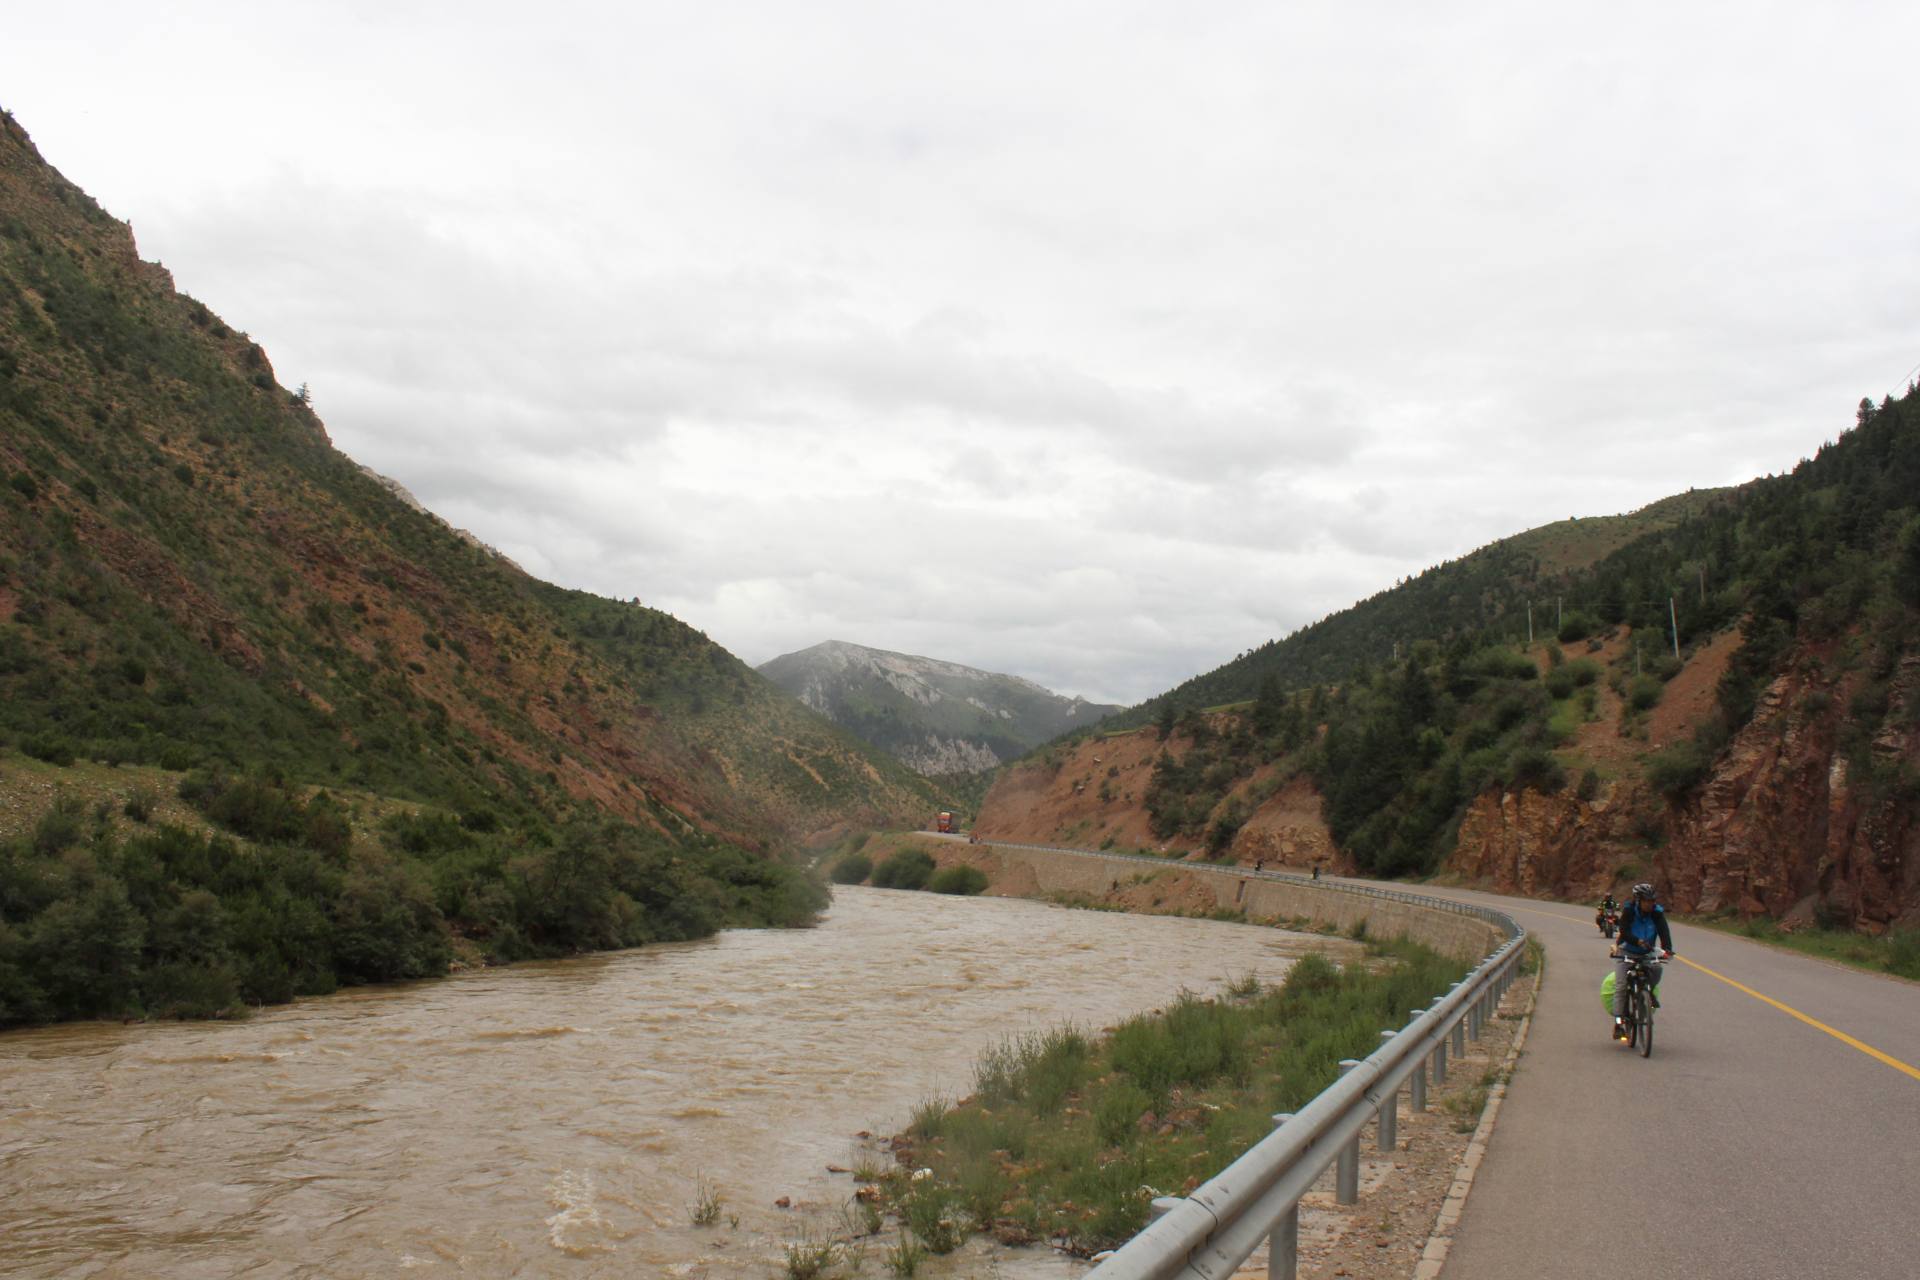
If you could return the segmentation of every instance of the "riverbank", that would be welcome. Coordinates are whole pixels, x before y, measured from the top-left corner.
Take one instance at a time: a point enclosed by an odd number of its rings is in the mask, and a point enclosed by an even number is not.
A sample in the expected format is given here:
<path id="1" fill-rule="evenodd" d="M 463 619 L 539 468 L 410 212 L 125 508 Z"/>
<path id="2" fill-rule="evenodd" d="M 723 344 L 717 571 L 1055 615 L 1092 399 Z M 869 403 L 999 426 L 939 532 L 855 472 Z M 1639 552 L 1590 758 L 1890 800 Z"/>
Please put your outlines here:
<path id="1" fill-rule="evenodd" d="M 1063 1276 L 1061 1255 L 1086 1255 L 1123 1241 L 1142 1225 L 1153 1196 L 1189 1192 L 1270 1130 L 1272 1113 L 1297 1109 L 1335 1078 L 1339 1058 L 1370 1053 L 1381 1028 L 1393 1025 L 1464 971 L 1423 946 L 1397 941 L 1369 944 L 1365 961 L 1336 967 L 1311 956 L 1278 986 L 1238 983 L 1207 999 L 1188 993 L 1166 1010 L 1132 1019 L 1098 1040 L 1073 1027 L 1001 1042 L 982 1052 L 968 1098 L 931 1098 L 891 1145 L 898 1167 L 876 1176 L 875 1194 L 899 1217 L 892 1243 L 878 1250 L 883 1272 L 940 1276 Z M 1365 1162 L 1361 1204 L 1337 1207 L 1328 1184 L 1302 1201 L 1301 1275 L 1414 1276 L 1458 1178 L 1488 1099 L 1511 1070 L 1509 1051 L 1538 982 L 1535 964 L 1421 1113 L 1404 1105 L 1396 1148 Z M 1085 856 L 921 840 L 942 866 L 969 865 L 989 874 L 988 893 L 1036 895 L 1102 909 L 1247 918 L 1274 901 L 1263 889 L 1276 884 L 1301 902 L 1299 887 L 1207 868 L 1156 867 Z M 842 1273 L 860 1275 L 873 1250 L 850 1243 Z M 1343 897 L 1304 890 L 1334 903 L 1314 914 L 1339 913 Z M 1368 924 L 1359 919 L 1348 931 L 1365 937 Z"/>

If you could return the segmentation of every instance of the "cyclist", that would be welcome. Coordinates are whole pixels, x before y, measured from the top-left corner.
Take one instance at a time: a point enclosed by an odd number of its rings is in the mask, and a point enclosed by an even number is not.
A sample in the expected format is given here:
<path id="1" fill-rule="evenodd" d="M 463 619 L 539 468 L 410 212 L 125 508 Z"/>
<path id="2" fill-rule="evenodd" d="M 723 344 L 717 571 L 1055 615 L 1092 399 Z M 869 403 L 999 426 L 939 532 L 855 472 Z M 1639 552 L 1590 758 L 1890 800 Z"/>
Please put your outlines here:
<path id="1" fill-rule="evenodd" d="M 1605 896 L 1597 911 L 1596 920 L 1596 926 L 1604 929 L 1607 917 L 1619 910 L 1619 905 L 1609 891 Z"/>
<path id="2" fill-rule="evenodd" d="M 1627 971 L 1629 959 L 1644 959 L 1662 949 L 1668 958 L 1674 954 L 1670 929 L 1664 910 L 1657 902 L 1656 890 L 1651 883 L 1641 882 L 1631 888 L 1631 901 L 1621 909 L 1615 946 L 1610 954 L 1615 959 L 1613 1009 L 1615 1039 L 1626 1039 L 1626 1032 L 1623 1019 L 1628 984 Z M 1657 986 L 1662 975 L 1659 966 L 1651 966 L 1653 982 L 1656 990 L 1652 1000 L 1657 1008 Z"/>

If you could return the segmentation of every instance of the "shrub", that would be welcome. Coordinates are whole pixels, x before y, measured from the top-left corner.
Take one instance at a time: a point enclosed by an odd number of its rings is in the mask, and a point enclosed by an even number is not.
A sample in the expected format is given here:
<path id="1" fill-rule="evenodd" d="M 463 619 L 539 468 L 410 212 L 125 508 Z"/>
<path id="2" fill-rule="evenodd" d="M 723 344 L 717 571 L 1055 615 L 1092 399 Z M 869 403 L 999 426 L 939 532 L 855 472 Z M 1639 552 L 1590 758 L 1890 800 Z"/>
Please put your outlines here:
<path id="1" fill-rule="evenodd" d="M 1531 789 L 1547 794 L 1557 793 L 1566 786 L 1566 773 L 1559 760 L 1546 750 L 1536 747 L 1522 747 L 1510 757 L 1507 774 L 1509 787 L 1513 790 Z"/>
<path id="2" fill-rule="evenodd" d="M 1546 685 L 1552 697 L 1560 699 L 1570 696 L 1577 690 L 1593 686 L 1601 673 L 1598 665 L 1589 659 L 1580 659 L 1555 668 L 1546 676 Z"/>
<path id="3" fill-rule="evenodd" d="M 1239 1069 L 1244 1055 L 1244 1028 L 1221 1007 L 1185 991 L 1165 1013 L 1139 1016 L 1118 1026 L 1111 1041 L 1113 1064 L 1156 1100 L 1164 1099 L 1176 1084 L 1203 1084 Z"/>
<path id="4" fill-rule="evenodd" d="M 1596 624 L 1595 620 L 1587 614 L 1577 611 L 1573 611 L 1566 614 L 1559 629 L 1557 638 L 1562 644 L 1579 642 L 1588 638 L 1594 631 Z"/>
<path id="5" fill-rule="evenodd" d="M 31 845 L 35 853 L 45 856 L 55 855 L 80 842 L 83 831 L 83 807 L 80 801 L 70 796 L 61 796 L 39 819 L 32 834 Z"/>
<path id="6" fill-rule="evenodd" d="M 143 1003 L 149 1016 L 181 1019 L 214 1017 L 241 1009 L 242 1002 L 238 981 L 232 969 L 223 963 L 210 964 L 180 961 L 157 965 L 147 971 L 141 978 Z"/>
<path id="7" fill-rule="evenodd" d="M 150 789 L 143 786 L 136 786 L 126 796 L 123 802 L 122 811 L 128 817 L 138 822 L 145 823 L 150 819 L 158 803 L 158 798 Z"/>
<path id="8" fill-rule="evenodd" d="M 890 1248 L 885 1256 L 886 1264 L 891 1275 L 909 1280 L 916 1275 L 925 1255 L 925 1250 L 913 1237 L 903 1232 L 899 1236 L 897 1244 Z"/>
<path id="9" fill-rule="evenodd" d="M 1646 762 L 1646 772 L 1649 783 L 1670 800 L 1677 800 L 1693 790 L 1706 776 L 1711 763 L 1705 751 L 1692 741 L 1674 744 L 1649 756 Z"/>
<path id="10" fill-rule="evenodd" d="M 1093 1118 L 1096 1133 L 1102 1145 L 1108 1147 L 1128 1145 L 1137 1134 L 1139 1118 L 1152 1108 L 1152 1099 L 1138 1086 L 1129 1082 L 1123 1082 L 1103 1094 L 1095 1106 Z"/>
<path id="11" fill-rule="evenodd" d="M 871 859 L 862 854 L 848 854 L 835 863 L 830 870 L 829 877 L 833 883 L 850 885 L 864 883 L 872 872 L 873 866 Z"/>
<path id="12" fill-rule="evenodd" d="M 965 896 L 978 895 L 988 887 L 988 879 L 984 872 L 974 866 L 954 865 L 940 870 L 934 874 L 927 887 L 936 893 Z"/>
<path id="13" fill-rule="evenodd" d="M 1083 1032 L 1071 1024 L 1040 1033 L 1031 1032 L 1004 1040 L 983 1052 L 975 1064 L 975 1095 L 987 1103 L 1026 1101 L 1037 1114 L 1052 1114 L 1079 1084 L 1092 1047 Z"/>
<path id="14" fill-rule="evenodd" d="M 45 733 L 32 736 L 22 743 L 21 749 L 28 756 L 62 768 L 71 766 L 76 758 L 72 742 L 60 734 Z"/>
<path id="15" fill-rule="evenodd" d="M 933 874 L 935 864 L 932 858 L 921 850 L 908 848 L 900 850 L 886 858 L 873 870 L 871 882 L 875 887 L 917 890 L 926 887 Z"/>
<path id="16" fill-rule="evenodd" d="M 945 1255 L 954 1251 L 966 1238 L 966 1225 L 964 1212 L 949 1189 L 928 1178 L 915 1185 L 902 1204 L 902 1215 L 909 1229 L 936 1255 Z"/>
<path id="17" fill-rule="evenodd" d="M 1481 677 L 1505 679 L 1535 679 L 1539 672 L 1532 658 L 1510 649 L 1496 646 L 1484 649 L 1473 655 L 1462 667 L 1467 673 Z"/>
<path id="18" fill-rule="evenodd" d="M 1599 792 L 1602 780 L 1596 770 L 1589 768 L 1583 772 L 1576 791 L 1577 798 L 1586 802 L 1590 802 L 1596 798 Z"/>
<path id="19" fill-rule="evenodd" d="M 1660 680 L 1650 675 L 1635 676 L 1629 683 L 1626 693 L 1628 703 L 1633 711 L 1643 711 L 1651 708 L 1660 701 L 1664 686 Z"/>

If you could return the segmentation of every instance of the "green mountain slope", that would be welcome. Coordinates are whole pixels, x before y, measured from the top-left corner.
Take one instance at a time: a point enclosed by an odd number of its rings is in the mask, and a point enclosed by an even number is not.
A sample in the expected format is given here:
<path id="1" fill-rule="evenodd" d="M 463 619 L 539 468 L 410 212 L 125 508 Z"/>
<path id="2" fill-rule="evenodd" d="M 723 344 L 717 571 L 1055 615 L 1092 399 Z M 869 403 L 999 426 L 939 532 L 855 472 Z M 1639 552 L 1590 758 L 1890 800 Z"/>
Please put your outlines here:
<path id="1" fill-rule="evenodd" d="M 1658 863 L 1666 840 L 1686 838 L 1672 873 L 1715 882 L 1739 877 L 1698 872 L 1786 820 L 1820 831 L 1829 857 L 1747 901 L 1747 909 L 1785 910 L 1811 892 L 1825 893 L 1859 918 L 1883 922 L 1920 903 L 1907 863 L 1920 792 L 1920 394 L 1861 406 L 1856 427 L 1787 474 L 1663 503 L 1584 549 L 1569 549 L 1570 525 L 1532 531 L 1435 570 L 1181 686 L 1102 728 L 1157 722 L 1165 747 L 1141 796 L 1154 836 L 1226 852 L 1251 814 L 1293 776 L 1313 778 L 1332 839 L 1362 870 L 1390 874 L 1430 871 L 1453 853 L 1462 818 L 1479 796 L 1578 789 L 1581 802 L 1616 794 L 1612 861 Z M 1602 809 L 1576 806 L 1560 811 L 1567 833 L 1488 820 L 1544 857 Z M 1786 741 L 1770 748 L 1750 728 L 1759 710 Z M 1525 607 L 1534 601 L 1536 644 L 1525 645 Z M 1550 625 L 1556 598 L 1566 609 L 1557 635 Z"/>
<path id="2" fill-rule="evenodd" d="M 415 507 L 335 450 L 307 405 L 277 384 L 265 353 L 138 258 L 129 230 L 43 162 L 12 117 L 0 117 L 0 740 L 44 760 L 84 757 L 204 772 L 209 807 L 243 774 L 295 804 L 315 786 L 379 793 L 458 820 L 437 834 L 381 837 L 387 852 L 420 862 L 425 883 L 452 857 L 480 865 L 460 892 L 443 876 L 429 913 L 439 924 L 494 940 L 501 955 L 640 940 L 732 920 L 760 874 L 735 852 L 767 853 L 833 830 L 918 818 L 935 804 L 922 780 L 799 706 L 709 639 L 662 612 L 543 584 Z M 552 861 L 570 842 L 590 863 L 624 847 L 644 852 L 580 870 L 581 917 L 542 923 L 515 858 Z M 1 969 L 8 944 L 36 953 L 35 919 L 60 903 L 21 889 L 0 877 Z M 82 898 L 124 878 L 106 847 L 69 889 Z M 654 924 L 677 916 L 676 902 L 711 901 L 672 927 L 653 928 L 636 904 L 651 895 Z M 192 877 L 135 912 L 172 910 Z M 337 977 L 418 969 L 331 967 Z M 269 845 L 300 825 L 264 826 Z"/>
<path id="3" fill-rule="evenodd" d="M 1289 689 L 1339 681 L 1360 662 L 1385 663 L 1420 640 L 1440 640 L 1459 635 L 1526 636 L 1528 602 L 1532 602 L 1535 634 L 1550 635 L 1556 627 L 1556 601 L 1578 610 L 1588 570 L 1612 553 L 1650 535 L 1681 526 L 1732 501 L 1736 490 L 1707 489 L 1678 494 L 1626 515 L 1563 520 L 1495 542 L 1455 561 L 1445 562 L 1286 637 L 1269 642 L 1212 671 L 1197 676 L 1107 722 L 1110 729 L 1149 723 L 1165 712 L 1251 700 L 1269 680 Z"/>

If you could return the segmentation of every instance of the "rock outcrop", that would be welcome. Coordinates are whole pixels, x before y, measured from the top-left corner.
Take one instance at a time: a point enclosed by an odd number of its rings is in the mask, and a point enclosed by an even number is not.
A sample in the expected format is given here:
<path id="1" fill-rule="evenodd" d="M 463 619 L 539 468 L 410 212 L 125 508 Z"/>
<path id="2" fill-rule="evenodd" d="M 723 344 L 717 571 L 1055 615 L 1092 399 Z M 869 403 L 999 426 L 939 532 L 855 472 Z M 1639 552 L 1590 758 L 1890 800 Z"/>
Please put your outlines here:
<path id="1" fill-rule="evenodd" d="M 1817 654 L 1802 655 L 1762 693 L 1751 720 L 1716 757 L 1705 780 L 1681 803 L 1671 804 L 1640 780 L 1615 783 L 1589 804 L 1566 792 L 1550 796 L 1530 791 L 1478 797 L 1468 809 L 1448 870 L 1506 891 L 1535 896 L 1593 898 L 1641 876 L 1652 878 L 1680 910 L 1856 926 L 1873 932 L 1920 924 L 1920 826 L 1915 823 L 1915 733 L 1889 728 L 1872 741 L 1866 769 L 1850 760 L 1842 735 L 1848 705 L 1869 681 L 1861 672 L 1829 673 Z M 1894 707 L 1913 707 L 1920 688 L 1920 657 L 1901 661 L 1888 686 Z M 1890 718 L 1912 725 L 1910 714 Z"/>

